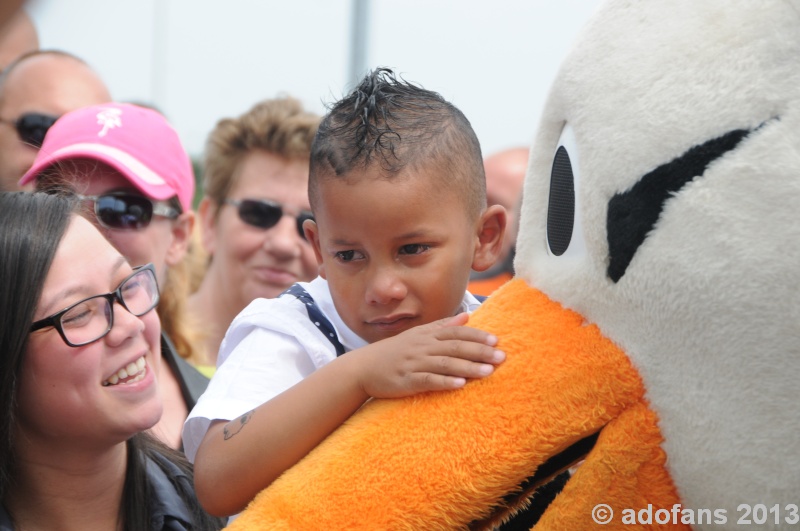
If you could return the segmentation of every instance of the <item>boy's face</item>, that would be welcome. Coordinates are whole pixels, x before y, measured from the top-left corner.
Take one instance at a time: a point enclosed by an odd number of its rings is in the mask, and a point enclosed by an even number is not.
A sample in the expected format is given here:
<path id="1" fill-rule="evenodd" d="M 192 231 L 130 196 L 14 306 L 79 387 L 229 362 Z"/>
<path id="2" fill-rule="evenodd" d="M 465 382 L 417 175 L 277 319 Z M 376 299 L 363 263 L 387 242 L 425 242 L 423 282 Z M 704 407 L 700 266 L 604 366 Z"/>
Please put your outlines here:
<path id="1" fill-rule="evenodd" d="M 367 177 L 344 180 L 326 177 L 319 182 L 316 223 L 306 221 L 306 235 L 314 246 L 320 266 L 320 275 L 328 280 L 335 306 L 344 322 L 361 337 L 370 343 L 395 335 L 412 327 L 454 315 L 462 302 L 479 243 L 479 220 L 469 219 L 463 194 L 436 188 L 428 183 L 437 177 L 419 173 L 400 175 L 392 181 Z"/>

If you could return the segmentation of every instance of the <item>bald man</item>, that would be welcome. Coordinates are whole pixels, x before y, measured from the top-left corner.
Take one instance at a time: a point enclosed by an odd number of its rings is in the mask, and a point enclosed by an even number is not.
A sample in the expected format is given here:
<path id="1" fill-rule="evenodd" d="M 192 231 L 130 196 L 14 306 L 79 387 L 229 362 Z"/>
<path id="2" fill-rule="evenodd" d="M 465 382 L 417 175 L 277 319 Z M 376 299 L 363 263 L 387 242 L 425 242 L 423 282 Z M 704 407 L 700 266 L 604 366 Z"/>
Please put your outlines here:
<path id="1" fill-rule="evenodd" d="M 518 225 L 519 209 L 523 182 L 527 168 L 529 148 L 525 147 L 517 147 L 497 152 L 484 159 L 487 193 L 487 202 L 490 206 L 496 204 L 502 205 L 508 212 L 509 225 L 504 239 L 502 251 L 495 265 L 483 272 L 473 272 L 468 289 L 473 294 L 486 296 L 513 277 L 513 265 L 514 249 Z"/>
<path id="2" fill-rule="evenodd" d="M 0 70 L 4 69 L 16 59 L 24 54 L 37 50 L 39 46 L 38 34 L 31 18 L 24 10 L 21 10 L 4 24 L 0 25 Z"/>
<path id="3" fill-rule="evenodd" d="M 66 112 L 87 106 L 111 101 L 110 93 L 100 77 L 81 59 L 64 52 L 49 50 L 25 54 L 9 65 L 0 76 L 0 190 L 19 190 L 18 181 L 33 163 L 44 134 L 54 120 Z"/>

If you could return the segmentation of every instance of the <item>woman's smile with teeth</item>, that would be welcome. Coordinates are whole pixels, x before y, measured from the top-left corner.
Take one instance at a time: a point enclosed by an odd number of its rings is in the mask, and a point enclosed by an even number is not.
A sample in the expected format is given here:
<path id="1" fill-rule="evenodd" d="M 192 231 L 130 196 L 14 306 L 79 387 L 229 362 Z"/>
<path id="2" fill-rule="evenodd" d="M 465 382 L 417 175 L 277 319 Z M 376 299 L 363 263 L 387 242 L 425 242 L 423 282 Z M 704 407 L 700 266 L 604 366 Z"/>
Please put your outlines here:
<path id="1" fill-rule="evenodd" d="M 103 382 L 103 386 L 110 386 L 120 384 L 127 384 L 137 382 L 144 378 L 146 371 L 145 369 L 146 365 L 144 355 L 134 362 L 129 363 L 127 366 L 122 368 L 116 373 Z"/>

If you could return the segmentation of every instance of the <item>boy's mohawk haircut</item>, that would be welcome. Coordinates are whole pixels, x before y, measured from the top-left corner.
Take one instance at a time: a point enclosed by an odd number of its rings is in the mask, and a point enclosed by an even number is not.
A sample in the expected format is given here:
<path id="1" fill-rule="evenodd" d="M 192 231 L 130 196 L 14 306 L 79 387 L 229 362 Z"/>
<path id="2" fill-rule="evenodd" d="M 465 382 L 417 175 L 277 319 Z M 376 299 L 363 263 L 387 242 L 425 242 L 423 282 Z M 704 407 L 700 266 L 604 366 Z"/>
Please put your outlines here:
<path id="1" fill-rule="evenodd" d="M 397 160 L 393 138 L 400 139 L 399 133 L 393 130 L 388 122 L 392 115 L 391 107 L 393 103 L 393 99 L 400 91 L 396 90 L 399 85 L 393 71 L 386 69 L 378 69 L 366 78 L 353 92 L 353 112 L 359 116 L 359 123 L 355 131 L 356 151 L 352 157 L 357 160 L 362 155 L 367 165 L 373 153 L 383 158 L 385 162 L 390 164 L 389 160 L 390 156 Z"/>
<path id="2" fill-rule="evenodd" d="M 312 169 L 327 166 L 338 175 L 345 174 L 361 163 L 365 168 L 378 159 L 383 170 L 394 173 L 398 172 L 421 155 L 432 146 L 426 145 L 443 131 L 447 123 L 452 121 L 454 108 L 438 93 L 421 88 L 398 77 L 389 68 L 378 68 L 366 75 L 362 82 L 343 99 L 333 105 L 321 124 L 312 148 L 311 161 Z M 409 149 L 415 146 L 421 149 Z"/>
<path id="3" fill-rule="evenodd" d="M 479 141 L 471 125 L 462 112 L 439 94 L 403 80 L 386 68 L 379 68 L 367 74 L 360 84 L 344 98 L 333 105 L 320 124 L 311 148 L 309 180 L 309 198 L 313 211 L 318 203 L 318 182 L 329 177 L 342 177 L 346 180 L 354 170 L 362 171 L 376 177 L 389 178 L 400 175 L 407 170 L 416 170 L 422 168 L 435 169 L 429 176 L 434 185 L 457 191 L 463 195 L 469 212 L 477 216 L 486 205 L 486 192 L 483 162 Z"/>

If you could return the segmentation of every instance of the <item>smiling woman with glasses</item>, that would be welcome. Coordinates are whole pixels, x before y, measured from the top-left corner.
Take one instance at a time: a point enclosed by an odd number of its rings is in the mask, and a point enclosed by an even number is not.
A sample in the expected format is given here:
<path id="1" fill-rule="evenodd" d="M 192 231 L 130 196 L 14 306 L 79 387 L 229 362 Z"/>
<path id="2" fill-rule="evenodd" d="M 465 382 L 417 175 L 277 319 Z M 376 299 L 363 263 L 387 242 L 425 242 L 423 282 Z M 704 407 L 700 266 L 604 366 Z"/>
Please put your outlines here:
<path id="1" fill-rule="evenodd" d="M 159 320 L 154 310 L 160 299 L 153 265 L 132 268 L 91 223 L 78 215 L 83 203 L 75 196 L 17 192 L 0 194 L 0 313 L 3 317 L 0 334 L 0 529 L 122 529 L 126 530 L 219 529 L 223 523 L 204 514 L 194 494 L 192 468 L 181 454 L 146 433 L 162 416 L 163 402 L 159 389 L 161 347 Z"/>
<path id="2" fill-rule="evenodd" d="M 57 190 L 65 185 L 80 192 L 89 219 L 133 266 L 150 264 L 161 291 L 161 298 L 156 308 L 162 323 L 165 376 L 159 381 L 166 405 L 165 414 L 154 430 L 174 448 L 180 448 L 182 423 L 207 384 L 207 380 L 189 363 L 198 361 L 194 345 L 200 342 L 200 330 L 189 322 L 185 308 L 188 291 L 188 267 L 185 260 L 194 222 L 192 207 L 194 176 L 190 160 L 175 131 L 161 114 L 154 110 L 133 105 L 113 103 L 88 107 L 65 114 L 52 126 L 34 163 L 23 179 L 23 183 L 35 183 L 38 190 Z"/>
<path id="3" fill-rule="evenodd" d="M 254 299 L 276 297 L 297 281 L 308 281 L 316 276 L 317 266 L 311 245 L 305 239 L 302 226 L 305 220 L 312 219 L 307 191 L 310 146 L 321 118 L 304 110 L 299 102 L 291 98 L 263 100 L 241 116 L 220 120 L 207 139 L 204 163 L 204 196 L 198 210 L 204 247 L 210 256 L 206 273 L 198 289 L 190 298 L 190 308 L 197 320 L 209 329 L 205 345 L 209 375 L 215 365 L 221 340 L 234 317 Z"/>

